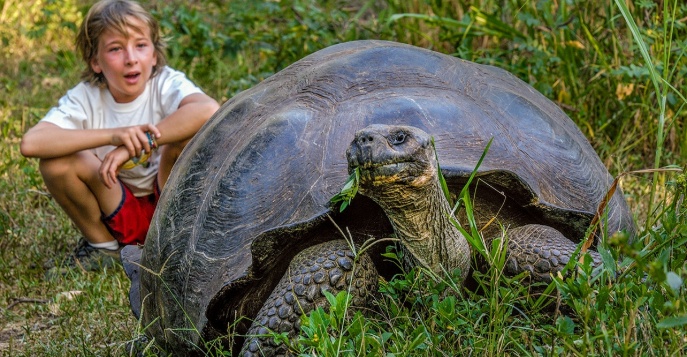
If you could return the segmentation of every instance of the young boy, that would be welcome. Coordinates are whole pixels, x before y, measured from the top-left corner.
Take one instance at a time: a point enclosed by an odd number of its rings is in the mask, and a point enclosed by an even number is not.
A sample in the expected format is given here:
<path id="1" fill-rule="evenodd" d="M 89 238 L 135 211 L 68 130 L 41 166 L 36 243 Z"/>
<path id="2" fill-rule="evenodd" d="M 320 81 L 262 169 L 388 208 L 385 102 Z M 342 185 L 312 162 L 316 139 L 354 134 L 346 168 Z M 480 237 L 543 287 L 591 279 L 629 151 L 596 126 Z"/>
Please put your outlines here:
<path id="1" fill-rule="evenodd" d="M 87 270 L 95 269 L 98 265 L 115 262 L 120 245 L 143 243 L 161 190 L 165 184 L 175 161 L 188 141 L 219 107 L 217 102 L 206 95 L 180 72 L 167 67 L 164 52 L 165 45 L 155 19 L 137 3 L 129 0 L 103 0 L 92 6 L 82 24 L 76 39 L 78 49 L 87 67 L 82 76 L 83 81 L 67 92 L 42 120 L 24 135 L 21 146 L 23 156 L 40 158 L 39 168 L 48 190 L 84 236 L 68 263 L 79 264 Z"/>

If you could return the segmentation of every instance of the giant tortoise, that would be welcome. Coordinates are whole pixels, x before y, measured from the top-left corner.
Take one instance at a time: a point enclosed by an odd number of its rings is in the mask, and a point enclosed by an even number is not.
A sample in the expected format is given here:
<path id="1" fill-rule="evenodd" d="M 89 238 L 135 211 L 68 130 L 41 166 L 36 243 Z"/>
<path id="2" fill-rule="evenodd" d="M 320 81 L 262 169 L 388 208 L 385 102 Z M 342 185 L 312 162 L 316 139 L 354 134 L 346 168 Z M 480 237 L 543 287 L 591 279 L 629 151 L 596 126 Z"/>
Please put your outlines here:
<path id="1" fill-rule="evenodd" d="M 268 338 L 240 336 L 297 330 L 300 314 L 324 304 L 323 290 L 351 289 L 356 304 L 362 304 L 374 287 L 378 272 L 388 271 L 377 253 L 356 258 L 338 230 L 347 228 L 354 240 L 398 236 L 415 262 L 435 271 L 458 269 L 468 272 L 469 245 L 441 222 L 449 205 L 436 192 L 436 180 L 433 139 L 440 168 L 452 193 L 460 192 L 490 140 L 494 139 L 471 187 L 479 224 L 496 217 L 493 227 L 505 227 L 511 236 L 509 269 L 514 273 L 525 271 L 543 279 L 560 268 L 584 234 L 613 179 L 583 135 L 558 106 L 507 71 L 408 45 L 383 41 L 358 41 L 331 46 L 306 57 L 225 103 L 189 144 L 176 165 L 160 199 L 141 257 L 140 301 L 131 301 L 140 311 L 145 332 L 165 348 L 180 354 L 202 352 L 205 342 L 235 332 L 225 343 L 236 352 L 243 346 L 242 354 L 279 354 L 285 351 Z M 609 232 L 633 230 L 634 222 L 621 192 L 617 191 L 607 205 L 606 228 Z M 349 178 L 349 171 L 361 170 L 361 192 L 342 213 L 329 202 Z"/>

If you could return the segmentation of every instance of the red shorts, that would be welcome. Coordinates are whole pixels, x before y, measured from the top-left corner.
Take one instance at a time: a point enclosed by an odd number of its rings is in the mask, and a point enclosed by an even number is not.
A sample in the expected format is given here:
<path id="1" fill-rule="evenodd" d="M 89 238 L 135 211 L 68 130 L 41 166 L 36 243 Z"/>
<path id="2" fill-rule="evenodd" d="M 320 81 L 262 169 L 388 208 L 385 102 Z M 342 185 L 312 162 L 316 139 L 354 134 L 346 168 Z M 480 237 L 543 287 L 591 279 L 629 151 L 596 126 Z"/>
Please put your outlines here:
<path id="1" fill-rule="evenodd" d="M 124 245 L 139 244 L 143 244 L 145 240 L 153 214 L 160 196 L 160 191 L 156 181 L 154 185 L 154 193 L 146 196 L 140 197 L 134 196 L 130 189 L 120 181 L 123 192 L 123 197 L 118 207 L 112 214 L 107 217 L 103 216 L 102 220 L 110 232 L 119 243 Z"/>

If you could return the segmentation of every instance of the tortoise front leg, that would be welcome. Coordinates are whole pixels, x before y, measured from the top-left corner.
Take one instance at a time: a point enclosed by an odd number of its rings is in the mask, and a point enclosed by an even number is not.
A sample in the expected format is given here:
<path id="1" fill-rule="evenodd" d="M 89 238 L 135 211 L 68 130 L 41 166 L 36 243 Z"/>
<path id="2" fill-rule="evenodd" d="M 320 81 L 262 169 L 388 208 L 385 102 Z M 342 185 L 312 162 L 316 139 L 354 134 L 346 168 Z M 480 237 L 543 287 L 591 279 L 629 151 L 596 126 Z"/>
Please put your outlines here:
<path id="1" fill-rule="evenodd" d="M 577 245 L 554 228 L 544 225 L 530 224 L 508 230 L 508 252 L 507 271 L 514 275 L 527 271 L 531 272 L 533 278 L 538 281 L 551 282 L 551 275 L 563 269 L 570 259 L 575 250 Z M 597 251 L 589 251 L 595 266 L 601 265 L 601 257 Z"/>
<path id="2" fill-rule="evenodd" d="M 300 329 L 300 316 L 307 314 L 321 306 L 327 308 L 327 300 L 321 291 L 328 291 L 335 295 L 342 291 L 349 291 L 352 297 L 351 304 L 352 309 L 366 306 L 369 294 L 376 290 L 378 275 L 370 257 L 364 254 L 355 261 L 355 255 L 345 240 L 336 240 L 323 243 L 304 250 L 294 257 L 287 271 L 259 311 L 250 328 L 240 354 L 242 356 L 267 356 L 286 355 L 288 351 L 286 346 L 276 344 L 269 332 L 288 332 L 289 339 L 295 337 Z"/>

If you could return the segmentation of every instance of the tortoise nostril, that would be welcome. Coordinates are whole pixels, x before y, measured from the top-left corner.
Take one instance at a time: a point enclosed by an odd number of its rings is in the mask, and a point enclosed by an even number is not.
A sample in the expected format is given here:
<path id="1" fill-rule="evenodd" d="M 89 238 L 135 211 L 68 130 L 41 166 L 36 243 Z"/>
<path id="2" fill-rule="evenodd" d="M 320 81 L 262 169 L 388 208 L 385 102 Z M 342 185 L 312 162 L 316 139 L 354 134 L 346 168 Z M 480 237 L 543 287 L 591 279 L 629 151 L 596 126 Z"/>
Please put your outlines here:
<path id="1" fill-rule="evenodd" d="M 364 144 L 368 142 L 372 142 L 373 141 L 373 137 L 370 135 L 362 135 L 359 139 L 359 143 L 362 144 Z"/>

